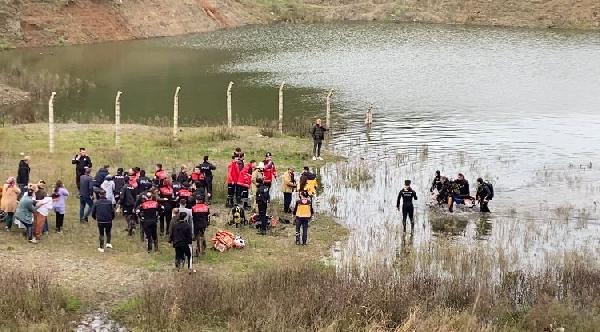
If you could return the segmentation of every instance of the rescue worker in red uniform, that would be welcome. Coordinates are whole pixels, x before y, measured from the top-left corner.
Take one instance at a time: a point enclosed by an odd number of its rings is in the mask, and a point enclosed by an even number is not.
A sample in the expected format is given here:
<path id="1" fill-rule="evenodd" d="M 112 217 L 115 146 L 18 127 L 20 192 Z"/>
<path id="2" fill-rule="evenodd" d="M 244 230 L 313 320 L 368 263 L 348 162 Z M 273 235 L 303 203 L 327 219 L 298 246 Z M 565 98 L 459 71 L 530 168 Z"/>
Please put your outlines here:
<path id="1" fill-rule="evenodd" d="M 141 203 L 137 210 L 137 213 L 140 219 L 142 227 L 146 236 L 148 243 L 147 249 L 150 254 L 154 245 L 154 251 L 158 251 L 158 247 L 157 224 L 159 216 L 162 212 L 162 206 L 158 203 L 149 191 L 143 198 L 143 203 Z"/>
<path id="2" fill-rule="evenodd" d="M 265 156 L 265 160 L 262 162 L 264 163 L 263 180 L 264 185 L 270 189 L 273 181 L 273 179 L 277 179 L 277 171 L 274 163 L 272 160 L 272 154 L 268 151 Z"/>
<path id="3" fill-rule="evenodd" d="M 236 187 L 240 171 L 238 167 L 237 160 L 238 157 L 234 154 L 231 161 L 228 166 L 227 171 L 227 198 L 226 207 L 230 208 L 234 206 L 234 199 L 236 192 Z"/>
<path id="4" fill-rule="evenodd" d="M 192 215 L 193 225 L 194 239 L 196 243 L 196 247 L 195 256 L 197 257 L 205 253 L 206 245 L 205 235 L 205 231 L 209 224 L 210 220 L 210 210 L 208 206 L 205 202 L 203 197 L 196 197 L 196 204 L 192 208 Z"/>
<path id="5" fill-rule="evenodd" d="M 163 165 L 159 163 L 160 164 L 156 164 L 156 167 L 154 175 L 154 183 L 155 185 L 160 187 L 161 186 L 163 181 L 168 178 L 167 172 L 163 169 Z"/>
<path id="6" fill-rule="evenodd" d="M 192 191 L 190 190 L 190 186 L 188 182 L 184 182 L 186 183 L 183 183 L 182 188 L 178 191 L 177 196 L 177 201 L 184 199 L 186 200 L 186 208 L 190 208 L 194 205 L 195 201 L 193 198 Z"/>
<path id="7" fill-rule="evenodd" d="M 243 209 L 249 209 L 250 207 L 248 200 L 249 194 L 249 190 L 252 183 L 252 172 L 254 171 L 256 160 L 251 160 L 242 170 L 239 175 L 237 185 L 239 191 L 240 189 L 239 195 L 240 199 L 240 203 L 243 203 Z"/>

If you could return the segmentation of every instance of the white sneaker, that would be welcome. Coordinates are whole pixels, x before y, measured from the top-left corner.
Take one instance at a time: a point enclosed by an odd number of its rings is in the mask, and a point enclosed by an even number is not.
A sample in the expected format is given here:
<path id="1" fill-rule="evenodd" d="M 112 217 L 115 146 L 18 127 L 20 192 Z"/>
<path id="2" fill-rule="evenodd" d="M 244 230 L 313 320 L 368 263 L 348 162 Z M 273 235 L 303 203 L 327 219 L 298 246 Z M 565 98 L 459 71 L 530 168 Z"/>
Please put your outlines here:
<path id="1" fill-rule="evenodd" d="M 39 242 L 35 239 L 32 239 L 28 241 L 31 243 L 36 244 Z"/>
<path id="2" fill-rule="evenodd" d="M 325 160 L 321 157 L 316 158 L 321 161 Z"/>
<path id="3" fill-rule="evenodd" d="M 113 248 L 112 244 L 108 243 L 105 245 L 105 248 L 109 248 L 112 249 Z"/>
<path id="4" fill-rule="evenodd" d="M 312 159 L 313 161 L 317 160 L 316 156 L 313 156 Z"/>
<path id="5" fill-rule="evenodd" d="M 102 248 L 98 248 L 98 251 L 102 253 L 104 253 L 104 249 Z"/>

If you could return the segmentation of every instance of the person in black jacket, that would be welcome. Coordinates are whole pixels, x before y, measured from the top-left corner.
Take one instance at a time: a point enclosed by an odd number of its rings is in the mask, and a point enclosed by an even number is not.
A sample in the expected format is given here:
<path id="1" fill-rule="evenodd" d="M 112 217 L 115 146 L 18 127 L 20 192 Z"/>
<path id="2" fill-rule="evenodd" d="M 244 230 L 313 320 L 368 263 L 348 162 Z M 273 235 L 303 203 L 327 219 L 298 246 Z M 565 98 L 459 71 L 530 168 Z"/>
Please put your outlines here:
<path id="1" fill-rule="evenodd" d="M 328 129 L 321 125 L 321 119 L 316 119 L 316 122 L 314 126 L 311 131 L 311 135 L 313 139 L 313 160 L 322 160 L 324 159 L 320 156 L 321 152 L 322 143 L 325 137 L 325 133 Z"/>
<path id="2" fill-rule="evenodd" d="M 491 212 L 488 206 L 489 201 L 492 197 L 492 193 L 489 187 L 489 185 L 484 182 L 482 178 L 478 178 L 477 181 L 478 185 L 477 189 L 476 198 L 479 202 L 480 206 L 480 212 L 483 213 L 489 213 Z"/>
<path id="3" fill-rule="evenodd" d="M 104 181 L 105 179 L 109 174 L 109 165 L 103 165 L 102 167 L 98 169 L 94 178 L 94 192 L 96 195 L 96 199 L 100 199 L 99 193 L 101 189 L 100 187 Z"/>
<path id="4" fill-rule="evenodd" d="M 103 253 L 105 249 L 104 240 L 106 234 L 106 248 L 112 248 L 111 239 L 111 235 L 112 223 L 115 217 L 115 214 L 113 206 L 112 201 L 106 198 L 106 193 L 103 189 L 99 193 L 100 198 L 93 205 L 91 214 L 93 219 L 97 221 L 99 233 L 99 240 L 100 246 L 98 247 L 98 251 Z"/>
<path id="5" fill-rule="evenodd" d="M 206 189 L 208 200 L 209 201 L 211 200 L 213 191 L 212 189 L 213 175 L 212 171 L 216 170 L 216 168 L 213 164 L 209 162 L 209 156 L 204 156 L 203 159 L 203 163 L 202 163 L 198 166 L 205 177 Z"/>
<path id="6" fill-rule="evenodd" d="M 193 233 L 191 224 L 186 222 L 187 214 L 184 212 L 178 214 L 176 217 L 170 233 L 169 241 L 175 250 L 175 266 L 178 271 L 187 259 L 187 266 L 191 273 L 192 272 L 191 259 L 191 251 L 190 246 L 193 242 Z"/>
<path id="7" fill-rule="evenodd" d="M 402 215 L 403 231 L 406 232 L 406 222 L 407 216 L 410 220 L 411 224 L 411 233 L 414 229 L 414 214 L 413 199 L 416 200 L 418 199 L 415 191 L 410 187 L 411 183 L 411 180 L 406 180 L 404 188 L 400 191 L 397 200 L 397 209 L 400 210 L 400 206 L 402 201 Z"/>
<path id="8" fill-rule="evenodd" d="M 266 235 L 268 222 L 267 217 L 267 212 L 268 204 L 270 200 L 269 188 L 263 184 L 263 178 L 257 178 L 256 182 L 257 182 L 256 202 L 258 207 L 259 220 L 261 221 L 259 235 Z"/>
<path id="9" fill-rule="evenodd" d="M 158 252 L 158 243 L 157 226 L 159 215 L 163 213 L 163 208 L 157 201 L 152 194 L 153 193 L 148 192 L 143 197 L 143 203 L 137 208 L 137 213 L 141 221 L 142 226 L 148 242 L 148 246 L 147 249 L 149 254 L 152 250 L 154 244 L 154 250 Z"/>
<path id="10" fill-rule="evenodd" d="M 149 179 L 146 175 L 146 171 L 142 168 L 139 172 L 140 176 L 137 180 L 138 187 L 137 185 L 138 193 L 143 193 L 149 191 L 153 186 L 151 179 Z"/>
<path id="11" fill-rule="evenodd" d="M 84 173 L 85 168 L 92 168 L 92 159 L 88 156 L 85 148 L 81 147 L 79 150 L 79 154 L 75 155 L 72 160 L 72 164 L 75 165 L 76 177 L 76 181 L 78 190 L 80 186 L 80 178 Z"/>
<path id="12" fill-rule="evenodd" d="M 30 172 L 30 168 L 29 164 L 30 160 L 30 156 L 25 156 L 19 163 L 17 175 L 16 182 L 18 186 L 21 190 L 21 194 L 19 196 L 19 200 L 23 194 L 27 192 L 27 187 L 29 183 Z"/>
<path id="13" fill-rule="evenodd" d="M 430 190 L 430 191 L 432 194 L 435 188 L 438 192 L 438 193 L 442 190 L 441 173 L 438 169 L 435 173 L 436 174 L 432 183 Z"/>
<path id="14" fill-rule="evenodd" d="M 113 178 L 113 179 L 115 186 L 114 191 L 115 201 L 118 202 L 120 201 L 120 196 L 123 189 L 128 181 L 128 177 L 124 175 L 124 169 L 122 168 L 118 168 L 116 174 Z"/>
<path id="15" fill-rule="evenodd" d="M 127 222 L 127 227 L 128 235 L 131 236 L 134 234 L 137 222 L 137 217 L 135 212 L 136 206 L 137 196 L 137 192 L 136 187 L 128 183 L 127 185 L 123 187 L 119 196 L 119 203 L 121 207 L 122 212 Z"/>

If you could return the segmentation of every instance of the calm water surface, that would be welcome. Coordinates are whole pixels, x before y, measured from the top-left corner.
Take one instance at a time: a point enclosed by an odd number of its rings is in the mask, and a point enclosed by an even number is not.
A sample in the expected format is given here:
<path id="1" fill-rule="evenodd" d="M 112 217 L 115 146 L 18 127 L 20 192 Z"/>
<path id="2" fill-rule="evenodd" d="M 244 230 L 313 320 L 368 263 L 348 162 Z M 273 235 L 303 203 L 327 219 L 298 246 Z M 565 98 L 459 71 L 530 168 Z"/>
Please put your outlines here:
<path id="1" fill-rule="evenodd" d="M 250 27 L 175 38 L 48 49 L 22 50 L 0 54 L 0 64 L 5 67 L 21 65 L 34 72 L 42 70 L 92 81 L 97 86 L 81 95 L 58 96 L 57 108 L 63 119 L 82 118 L 101 111 L 110 114 L 116 90 L 123 90 L 122 111 L 129 120 L 169 115 L 175 86 L 182 86 L 180 109 L 184 124 L 225 121 L 225 91 L 228 81 L 234 81 L 234 112 L 240 119 L 275 120 L 277 109 L 277 85 L 286 81 L 286 119 L 323 115 L 326 91 L 335 89 L 333 125 L 329 149 L 349 157 L 348 162 L 324 167 L 320 172 L 326 190 L 318 202 L 319 209 L 332 212 L 354 231 L 347 242 L 340 245 L 336 255 L 342 263 L 357 261 L 378 264 L 393 264 L 405 246 L 419 250 L 430 241 L 449 240 L 469 246 L 482 246 L 492 254 L 506 256 L 514 268 L 542 266 L 548 259 L 572 249 L 599 257 L 600 227 L 594 201 L 600 198 L 599 164 L 600 128 L 600 37 L 599 33 L 368 23 Z M 429 182 L 436 168 L 452 177 L 462 171 L 473 184 L 479 175 L 495 182 L 496 197 L 491 205 L 494 213 L 485 219 L 472 212 L 459 212 L 451 217 L 427 207 Z M 397 192 L 405 178 L 411 178 L 420 196 L 417 206 L 417 229 L 412 236 L 402 236 L 395 204 Z M 374 125 L 369 129 L 364 126 L 364 114 L 369 105 L 375 106 Z M 369 175 L 364 182 L 353 179 L 363 168 Z M 580 167 L 592 162 L 593 168 Z"/>

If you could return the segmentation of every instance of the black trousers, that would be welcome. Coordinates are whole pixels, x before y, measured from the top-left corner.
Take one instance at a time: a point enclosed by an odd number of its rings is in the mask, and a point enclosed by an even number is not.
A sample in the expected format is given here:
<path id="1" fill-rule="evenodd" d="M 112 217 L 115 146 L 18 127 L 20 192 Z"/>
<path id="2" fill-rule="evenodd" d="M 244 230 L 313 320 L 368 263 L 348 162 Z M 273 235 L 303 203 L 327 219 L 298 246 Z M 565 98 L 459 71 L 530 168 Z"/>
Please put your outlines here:
<path id="1" fill-rule="evenodd" d="M 411 206 L 403 206 L 402 209 L 402 219 L 403 225 L 406 225 L 407 216 L 410 219 L 411 223 L 412 224 L 414 220 L 414 208 L 411 204 Z"/>
<path id="2" fill-rule="evenodd" d="M 135 214 L 131 213 L 127 213 L 126 212 L 125 217 L 127 224 L 127 228 L 128 236 L 133 236 L 134 231 L 136 227 L 137 221 L 137 217 Z"/>
<path id="3" fill-rule="evenodd" d="M 64 217 L 65 215 L 58 212 L 56 212 L 56 229 L 57 231 L 61 231 L 64 223 Z"/>
<path id="4" fill-rule="evenodd" d="M 187 258 L 187 268 L 190 269 L 191 267 L 191 251 L 189 245 L 184 245 L 186 246 L 177 246 L 173 249 L 175 249 L 175 264 L 176 268 L 180 268 L 185 262 Z"/>
<path id="5" fill-rule="evenodd" d="M 75 178 L 76 185 L 79 191 L 80 187 L 80 178 L 83 173 L 84 172 L 82 172 L 77 169 L 76 170 L 76 180 Z"/>
<path id="6" fill-rule="evenodd" d="M 233 207 L 234 198 L 236 191 L 236 185 L 234 184 L 228 184 L 227 187 L 227 198 L 226 207 Z"/>
<path id="7" fill-rule="evenodd" d="M 111 237 L 112 223 L 104 223 L 98 222 L 99 238 L 100 247 L 98 248 L 104 248 L 104 241 L 106 235 L 106 243 L 109 244 L 111 243 Z"/>
<path id="8" fill-rule="evenodd" d="M 205 178 L 206 184 L 206 192 L 211 194 L 212 197 L 213 189 L 213 185 L 212 187 L 213 179 L 212 177 L 207 177 Z"/>
<path id="9" fill-rule="evenodd" d="M 258 204 L 259 221 L 261 222 L 260 227 L 260 228 L 262 232 L 266 232 L 267 228 L 267 204 L 265 203 L 258 203 L 257 206 Z"/>
<path id="10" fill-rule="evenodd" d="M 305 218 L 297 217 L 296 220 L 296 243 L 300 243 L 304 245 L 308 242 L 307 241 L 308 226 L 310 218 Z M 301 231 L 302 229 L 302 233 L 301 235 Z M 301 238 L 301 242 L 300 242 L 300 238 Z"/>
<path id="11" fill-rule="evenodd" d="M 490 202 L 486 202 L 482 199 L 481 201 L 480 199 L 480 212 L 485 213 L 489 213 L 491 212 L 488 206 L 488 203 Z"/>
<path id="12" fill-rule="evenodd" d="M 313 156 L 319 157 L 321 153 L 322 141 L 320 140 L 314 140 L 313 151 Z"/>
<path id="13" fill-rule="evenodd" d="M 157 224 L 156 220 L 151 220 L 153 221 L 144 221 L 142 222 L 142 226 L 148 242 L 147 250 L 151 252 L 153 244 L 154 244 L 154 250 L 158 250 Z"/>
<path id="14" fill-rule="evenodd" d="M 291 212 L 290 206 L 292 201 L 292 193 L 283 193 L 284 197 L 284 212 L 288 213 Z"/>
<path id="15" fill-rule="evenodd" d="M 172 219 L 172 210 L 173 208 L 169 205 L 164 205 L 164 212 L 160 217 L 160 231 L 161 237 L 165 232 L 165 223 L 166 225 L 166 234 L 168 235 L 170 231 L 170 226 Z"/>

